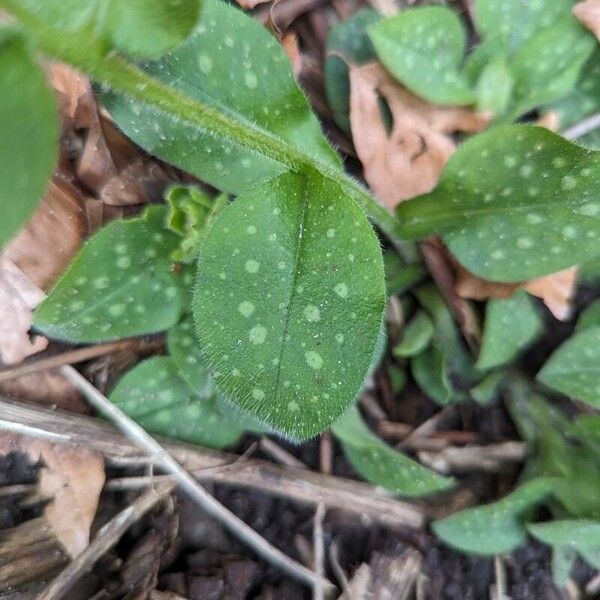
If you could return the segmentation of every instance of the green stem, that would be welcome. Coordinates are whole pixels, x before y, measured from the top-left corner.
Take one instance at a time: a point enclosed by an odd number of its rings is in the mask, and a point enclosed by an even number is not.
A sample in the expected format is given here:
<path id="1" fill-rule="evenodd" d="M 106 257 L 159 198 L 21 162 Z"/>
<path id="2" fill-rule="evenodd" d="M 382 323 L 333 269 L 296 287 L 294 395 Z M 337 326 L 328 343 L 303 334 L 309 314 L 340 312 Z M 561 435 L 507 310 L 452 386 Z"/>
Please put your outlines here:
<path id="1" fill-rule="evenodd" d="M 400 241 L 398 221 L 384 208 L 358 183 L 344 173 L 317 162 L 313 158 L 266 131 L 248 127 L 244 122 L 188 96 L 151 77 L 115 53 L 107 55 L 99 42 L 80 32 L 62 32 L 47 24 L 33 13 L 22 6 L 18 0 L 0 0 L 0 7 L 4 7 L 15 16 L 28 31 L 42 53 L 71 65 L 88 74 L 96 81 L 135 100 L 152 105 L 215 134 L 234 138 L 242 145 L 287 166 L 291 170 L 300 171 L 310 168 L 316 169 L 324 176 L 340 185 L 363 209 L 372 220 L 394 241 Z"/>

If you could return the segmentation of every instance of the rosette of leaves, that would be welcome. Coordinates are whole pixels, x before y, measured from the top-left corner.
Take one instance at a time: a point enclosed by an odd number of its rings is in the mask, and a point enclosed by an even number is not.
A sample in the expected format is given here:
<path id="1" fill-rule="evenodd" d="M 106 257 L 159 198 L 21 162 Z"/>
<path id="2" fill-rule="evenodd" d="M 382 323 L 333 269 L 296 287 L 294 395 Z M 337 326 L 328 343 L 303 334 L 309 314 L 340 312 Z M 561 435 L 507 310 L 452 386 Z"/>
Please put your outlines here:
<path id="1" fill-rule="evenodd" d="M 467 32 L 459 16 L 450 8 L 438 6 L 412 8 L 370 26 L 368 31 L 379 59 L 398 80 L 416 94 L 436 104 L 451 105 L 477 104 L 478 108 L 505 119 L 513 119 L 536 107 L 560 99 L 572 90 L 585 63 L 594 48 L 595 40 L 576 20 L 571 13 L 572 3 L 564 0 L 546 0 L 524 3 L 519 0 L 476 0 L 474 8 L 474 23 L 482 41 L 465 56 Z"/>

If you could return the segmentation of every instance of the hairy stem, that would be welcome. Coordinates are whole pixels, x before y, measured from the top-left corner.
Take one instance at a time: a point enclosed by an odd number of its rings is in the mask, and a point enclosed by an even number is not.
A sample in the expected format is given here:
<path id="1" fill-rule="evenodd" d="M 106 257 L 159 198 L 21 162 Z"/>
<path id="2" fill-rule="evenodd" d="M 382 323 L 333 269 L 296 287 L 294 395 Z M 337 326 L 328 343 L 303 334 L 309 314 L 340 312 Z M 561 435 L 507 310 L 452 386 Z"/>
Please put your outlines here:
<path id="1" fill-rule="evenodd" d="M 22 6 L 18 0 L 0 0 L 0 7 L 5 8 L 15 16 L 31 35 L 39 50 L 47 56 L 67 63 L 88 74 L 99 83 L 107 86 L 116 92 L 124 94 L 135 100 L 148 104 L 218 135 L 232 137 L 247 148 L 279 162 L 294 171 L 302 171 L 308 168 L 316 169 L 324 176 L 340 185 L 363 209 L 370 218 L 394 241 L 400 241 L 397 220 L 373 199 L 371 195 L 357 182 L 343 172 L 319 163 L 312 157 L 266 131 L 247 127 L 245 123 L 229 114 L 225 114 L 151 77 L 116 53 L 106 54 L 101 43 L 82 32 L 63 32 L 46 23 L 35 14 Z"/>

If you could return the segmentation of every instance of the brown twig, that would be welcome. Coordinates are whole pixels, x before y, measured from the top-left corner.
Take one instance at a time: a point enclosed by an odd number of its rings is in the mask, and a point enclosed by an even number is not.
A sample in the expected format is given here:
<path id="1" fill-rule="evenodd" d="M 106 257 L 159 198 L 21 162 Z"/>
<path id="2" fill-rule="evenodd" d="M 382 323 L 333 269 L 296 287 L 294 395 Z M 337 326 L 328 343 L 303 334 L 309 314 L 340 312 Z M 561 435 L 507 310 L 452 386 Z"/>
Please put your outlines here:
<path id="1" fill-rule="evenodd" d="M 266 437 L 261 437 L 259 444 L 260 449 L 268 456 L 276 462 L 288 466 L 302 469 L 307 467 L 305 464 L 273 441 Z"/>
<path id="2" fill-rule="evenodd" d="M 324 578 L 325 567 L 324 564 L 325 548 L 323 528 L 323 522 L 325 514 L 325 507 L 323 503 L 319 503 L 314 516 L 313 525 L 313 568 L 316 574 Z M 313 600 L 324 600 L 324 591 L 323 586 L 317 582 L 313 588 Z"/>
<path id="3" fill-rule="evenodd" d="M 164 483 L 154 489 L 150 489 L 137 499 L 129 506 L 118 514 L 100 529 L 88 547 L 80 554 L 58 575 L 38 597 L 37 600 L 57 600 L 64 597 L 68 590 L 84 575 L 91 571 L 95 563 L 111 548 L 115 545 L 131 526 L 138 521 L 159 502 L 172 492 L 175 487 L 175 483 Z"/>
<path id="4" fill-rule="evenodd" d="M 128 339 L 74 349 L 51 356 L 25 361 L 9 368 L 0 369 L 0 383 L 5 382 L 26 375 L 47 370 L 68 364 L 74 364 L 104 355 L 133 346 L 139 343 L 139 339 Z"/>

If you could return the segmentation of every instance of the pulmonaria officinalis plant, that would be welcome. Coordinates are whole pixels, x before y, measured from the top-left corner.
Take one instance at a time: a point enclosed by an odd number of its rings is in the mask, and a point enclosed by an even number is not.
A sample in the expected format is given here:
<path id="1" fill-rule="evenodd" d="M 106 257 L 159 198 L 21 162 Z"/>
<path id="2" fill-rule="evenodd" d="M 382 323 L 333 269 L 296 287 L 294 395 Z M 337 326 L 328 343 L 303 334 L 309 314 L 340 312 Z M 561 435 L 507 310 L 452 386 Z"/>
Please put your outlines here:
<path id="1" fill-rule="evenodd" d="M 377 56 L 409 89 L 435 102 L 489 107 L 504 122 L 461 144 L 432 192 L 402 203 L 392 215 L 344 172 L 340 157 L 324 136 L 277 40 L 240 11 L 218 0 L 200 3 L 151 2 L 138 15 L 136 2 L 110 3 L 106 19 L 99 19 L 94 3 L 53 5 L 32 0 L 0 0 L 16 21 L 1 36 L 3 68 L 0 86 L 10 110 L 2 113 L 0 126 L 11 134 L 1 141 L 3 200 L 14 193 L 20 202 L 5 202 L 8 218 L 3 240 L 31 213 L 55 162 L 56 126 L 53 103 L 37 63 L 40 56 L 61 60 L 89 74 L 98 84 L 98 95 L 119 128 L 143 149 L 220 190 L 216 199 L 194 187 L 176 187 L 167 193 L 169 207 L 151 206 L 143 215 L 110 224 L 90 239 L 35 313 L 35 328 L 54 339 L 83 344 L 167 330 L 167 356 L 144 361 L 122 379 L 111 399 L 151 431 L 214 446 L 229 445 L 245 430 L 276 432 L 302 441 L 331 427 L 353 465 L 367 478 L 406 496 L 442 490 L 453 482 L 400 455 L 371 434 L 352 405 L 380 354 L 386 293 L 381 244 L 399 245 L 437 233 L 460 263 L 481 278 L 504 283 L 523 282 L 600 256 L 600 154 L 572 143 L 538 126 L 506 124 L 514 117 L 568 93 L 593 49 L 593 39 L 562 9 L 540 20 L 532 8 L 510 36 L 517 17 L 506 7 L 497 16 L 490 2 L 477 2 L 477 21 L 484 42 L 463 64 L 464 36 L 457 16 L 440 6 L 406 11 L 389 20 L 363 18 L 357 60 Z M 403 264 L 402 291 L 411 288 L 417 310 L 394 354 L 409 361 L 415 382 L 440 405 L 494 396 L 498 372 L 540 334 L 540 319 L 525 293 L 488 307 L 482 353 L 476 364 L 465 348 L 448 309 L 433 286 L 421 283 L 422 269 Z M 565 344 L 541 371 L 541 382 L 595 405 L 599 395 L 585 377 L 563 376 L 575 352 L 594 352 L 598 328 L 590 327 Z M 556 82 L 540 93 L 537 48 L 550 44 L 566 62 Z M 17 115 L 22 89 L 37 96 L 30 118 L 44 144 L 34 151 Z M 515 335 L 502 336 L 502 320 L 517 306 L 524 324 Z M 520 508 L 546 493 L 546 482 L 518 495 Z M 11 176 L 35 153 L 27 186 Z M 347 78 L 343 63 L 330 64 L 329 82 Z M 343 125 L 349 103 L 341 99 L 337 117 Z M 418 26 L 430 27 L 430 36 L 413 38 Z M 493 36 L 491 22 L 501 18 L 500 36 Z M 137 24 L 132 29 L 122 27 L 124 14 Z M 561 31 L 560 47 L 552 45 L 554 31 Z M 347 37 L 334 40 L 342 48 Z"/>

